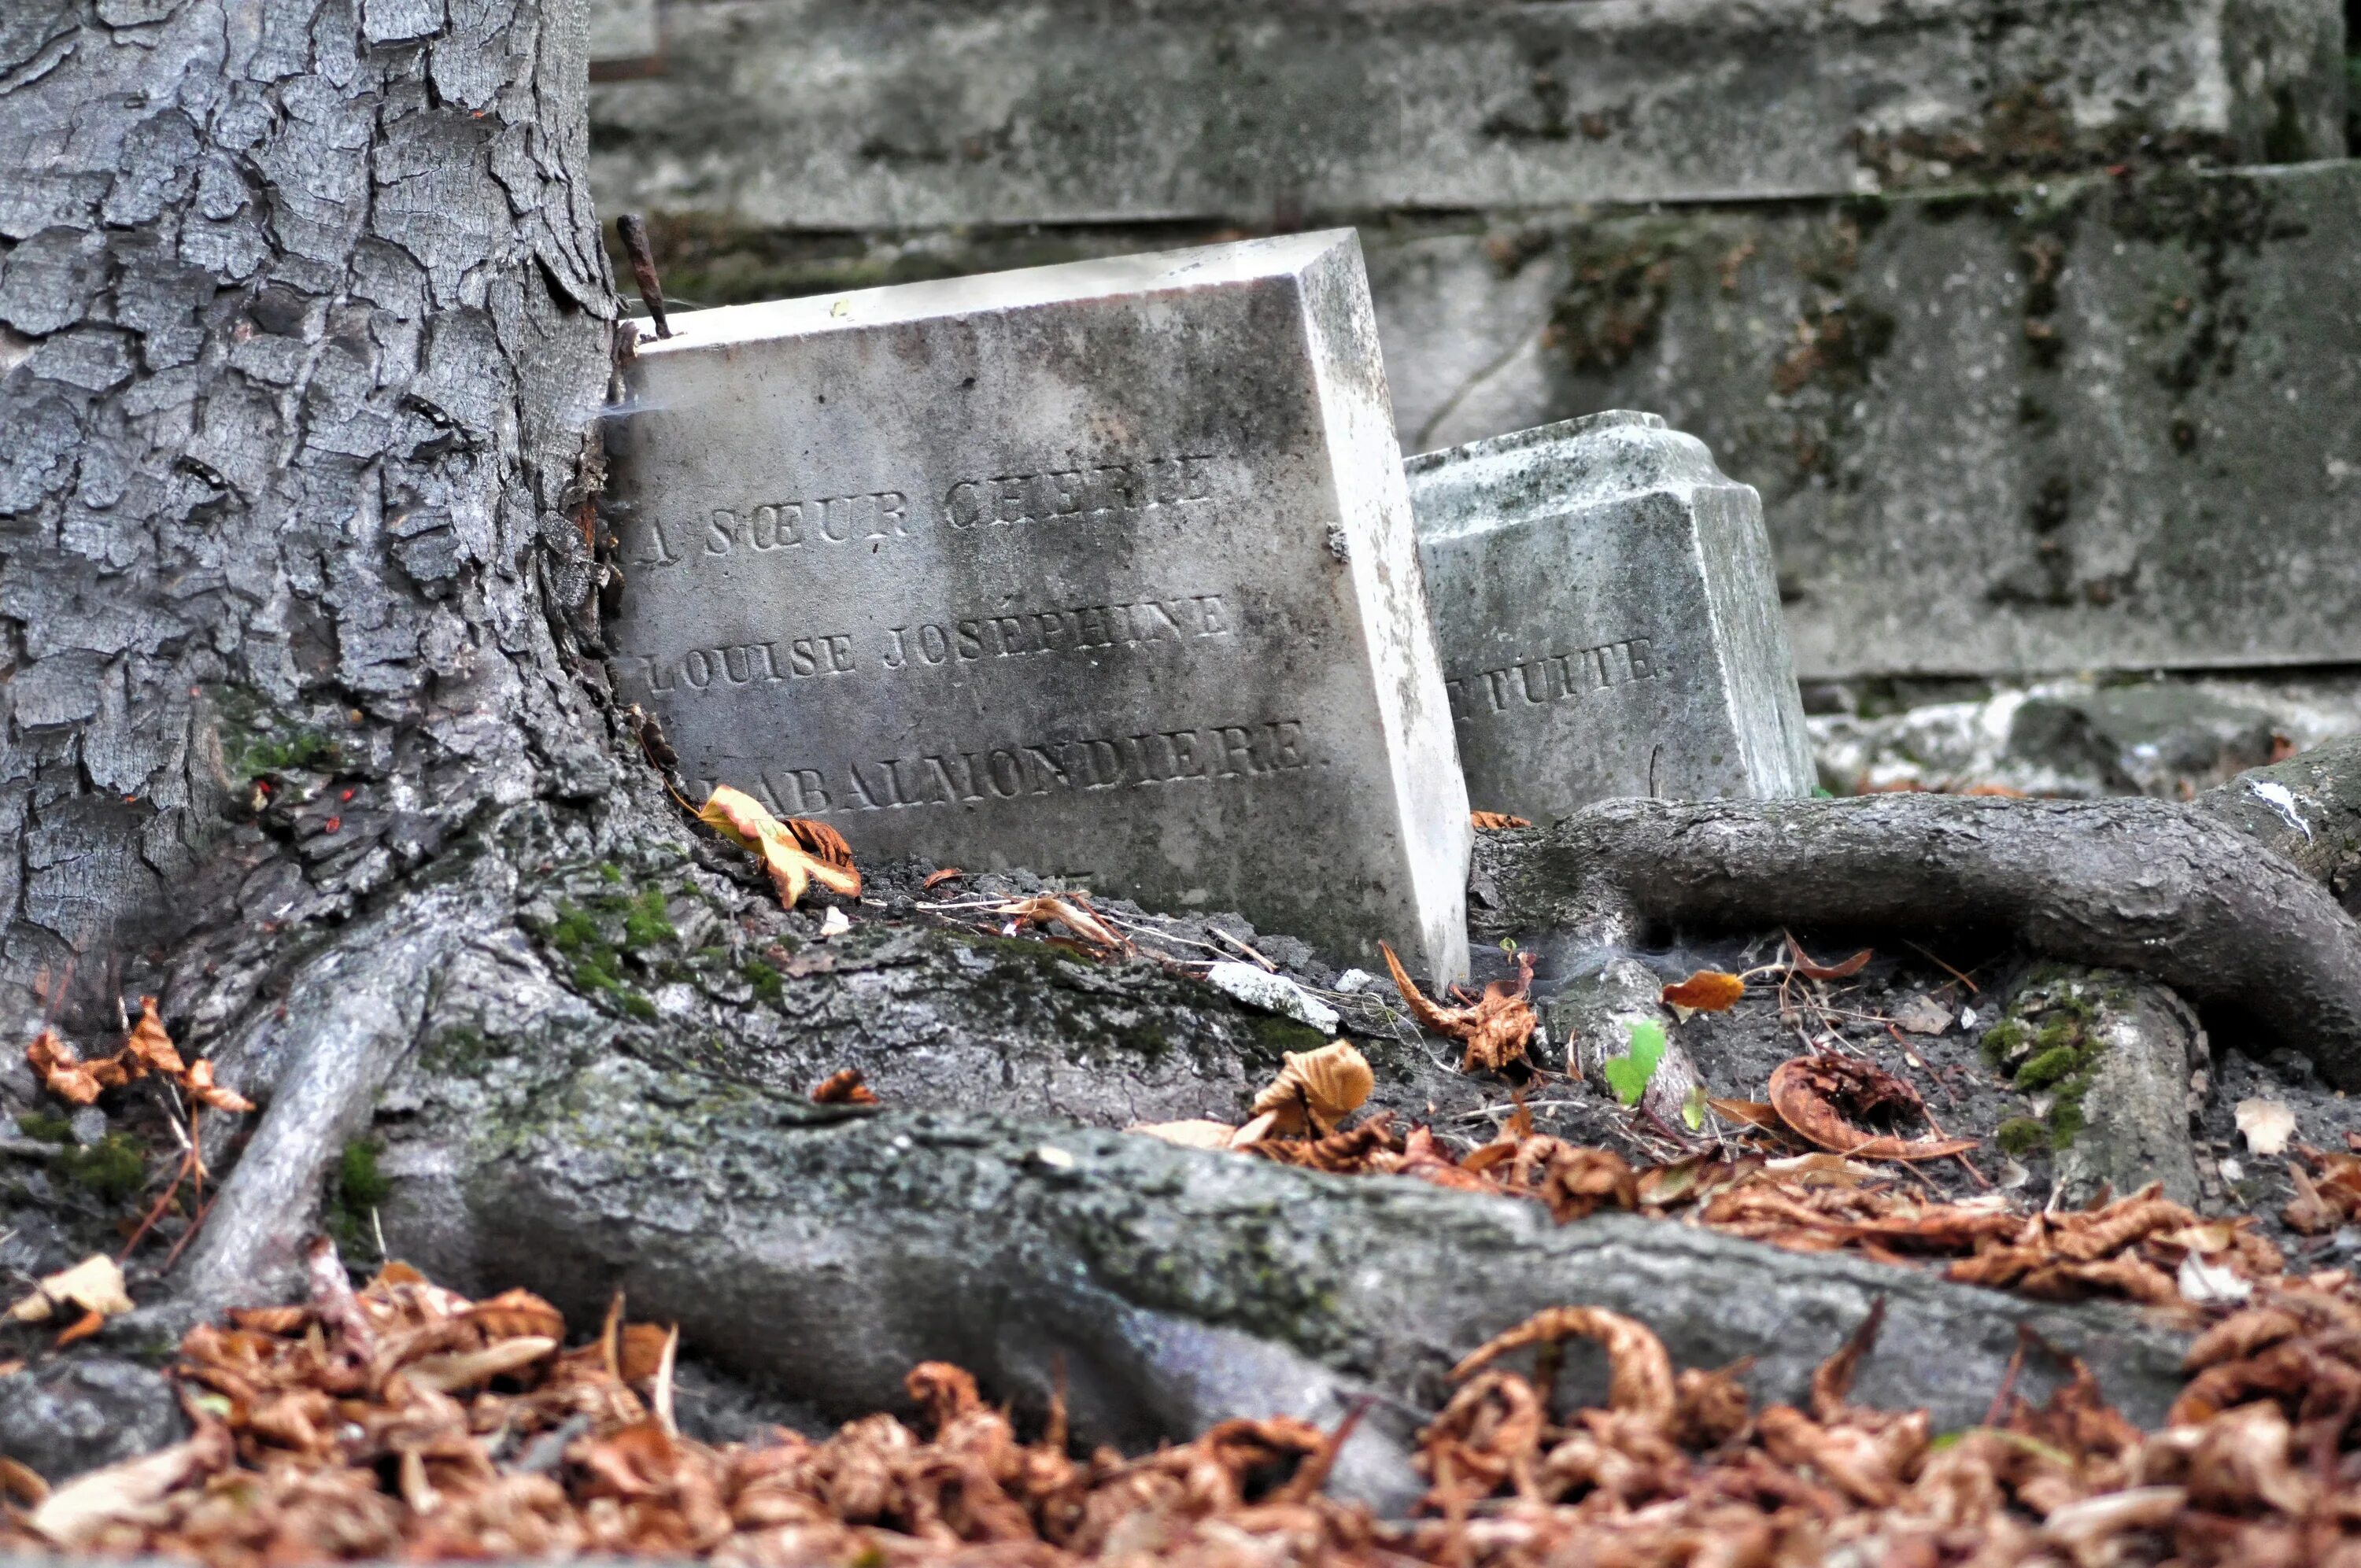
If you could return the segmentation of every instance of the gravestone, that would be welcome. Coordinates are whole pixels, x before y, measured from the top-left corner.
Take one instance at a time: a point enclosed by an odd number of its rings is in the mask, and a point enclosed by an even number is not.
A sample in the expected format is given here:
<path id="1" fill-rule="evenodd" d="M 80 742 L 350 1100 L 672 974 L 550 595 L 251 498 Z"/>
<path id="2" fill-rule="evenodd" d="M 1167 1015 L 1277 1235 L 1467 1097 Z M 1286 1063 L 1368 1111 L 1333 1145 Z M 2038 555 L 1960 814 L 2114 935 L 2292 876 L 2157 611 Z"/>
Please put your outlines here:
<path id="1" fill-rule="evenodd" d="M 1548 822 L 1601 799 L 1632 796 L 1686 799 L 1806 796 L 1816 782 L 1758 495 L 1721 475 L 1706 446 L 1652 414 L 1615 411 L 1413 457 L 1407 465 L 1419 539 L 1471 803 Z"/>
<path id="2" fill-rule="evenodd" d="M 616 426 L 613 520 L 627 581 L 610 630 L 619 695 L 658 715 L 692 782 L 734 784 L 782 813 L 829 821 L 867 859 L 914 855 L 973 870 L 1027 868 L 1156 906 L 1227 908 L 1360 960 L 1383 938 L 1438 977 L 1465 971 L 1464 891 L 1469 829 L 1357 240 L 1340 231 L 686 313 L 667 341 L 643 337 L 627 373 L 631 403 Z"/>

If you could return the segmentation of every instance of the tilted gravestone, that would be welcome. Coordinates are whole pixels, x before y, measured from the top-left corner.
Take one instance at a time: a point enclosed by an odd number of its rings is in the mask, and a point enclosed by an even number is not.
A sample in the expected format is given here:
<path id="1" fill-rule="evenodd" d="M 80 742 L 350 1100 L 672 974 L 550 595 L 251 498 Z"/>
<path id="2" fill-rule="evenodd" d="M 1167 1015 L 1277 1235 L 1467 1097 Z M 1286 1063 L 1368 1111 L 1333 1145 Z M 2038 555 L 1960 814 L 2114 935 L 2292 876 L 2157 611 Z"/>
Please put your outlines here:
<path id="1" fill-rule="evenodd" d="M 1706 446 L 1650 413 L 1606 412 L 1416 456 L 1406 466 L 1463 764 L 1473 806 L 1549 821 L 1606 797 L 1787 797 L 1809 795 L 1815 777 L 1758 494 L 1721 475 Z"/>
<path id="2" fill-rule="evenodd" d="M 658 715 L 689 779 L 746 788 L 781 813 L 827 820 L 865 857 L 920 856 L 972 870 L 1027 867 L 1156 905 L 1230 908 L 1358 959 L 1387 939 L 1432 975 L 1465 970 L 1464 891 L 1469 829 L 1357 241 L 1344 230 L 685 314 L 668 341 L 643 337 L 628 372 L 631 411 L 617 422 L 613 518 L 627 582 L 610 631 L 619 694 Z"/>

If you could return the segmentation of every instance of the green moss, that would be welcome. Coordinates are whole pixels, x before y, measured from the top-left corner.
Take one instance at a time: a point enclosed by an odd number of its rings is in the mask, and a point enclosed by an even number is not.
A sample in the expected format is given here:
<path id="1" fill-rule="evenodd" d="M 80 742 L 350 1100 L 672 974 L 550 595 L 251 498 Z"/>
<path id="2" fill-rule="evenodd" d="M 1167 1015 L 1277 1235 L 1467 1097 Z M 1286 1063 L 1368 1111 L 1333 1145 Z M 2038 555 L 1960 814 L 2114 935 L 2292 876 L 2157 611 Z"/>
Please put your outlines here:
<path id="1" fill-rule="evenodd" d="M 45 1142 L 60 1145 L 71 1144 L 73 1138 L 71 1122 L 67 1118 L 49 1113 L 35 1111 L 20 1114 L 16 1121 L 19 1131 L 28 1137 Z"/>
<path id="2" fill-rule="evenodd" d="M 378 1147 L 371 1142 L 360 1140 L 347 1144 L 343 1149 L 338 1168 L 339 1200 L 348 1209 L 362 1213 L 379 1206 L 391 1195 L 391 1181 L 379 1170 Z"/>
<path id="3" fill-rule="evenodd" d="M 626 991 L 620 993 L 620 1002 L 624 1011 L 632 1017 L 644 1021 L 653 1022 L 658 1015 L 654 1003 L 647 997 L 638 992 Z"/>
<path id="4" fill-rule="evenodd" d="M 1995 1068 L 2004 1068 L 2010 1058 L 2029 1043 L 2029 1031 L 2020 1020 L 2008 1019 L 1985 1031 L 1981 1043 L 1981 1049 L 1987 1061 Z"/>
<path id="5" fill-rule="evenodd" d="M 784 982 L 779 971 L 769 963 L 758 959 L 748 960 L 741 966 L 741 972 L 752 987 L 757 998 L 774 1006 L 781 1005 L 784 996 Z"/>
<path id="6" fill-rule="evenodd" d="M 2084 1053 L 2073 1047 L 2061 1046 L 2043 1051 L 2028 1059 L 2018 1070 L 2014 1080 L 2015 1087 L 2023 1091 L 2036 1091 L 2064 1080 L 2083 1065 Z"/>
<path id="7" fill-rule="evenodd" d="M 630 903 L 624 913 L 622 946 L 628 948 L 641 948 L 675 941 L 678 936 L 666 913 L 664 896 L 660 891 L 650 888 Z"/>
<path id="8" fill-rule="evenodd" d="M 68 1153 L 61 1161 L 65 1175 L 108 1203 L 118 1202 L 138 1191 L 146 1179 L 146 1157 L 139 1145 L 126 1134 L 109 1134 L 91 1146 Z"/>
<path id="9" fill-rule="evenodd" d="M 550 945 L 561 953 L 572 954 L 598 948 L 603 945 L 598 923 L 586 912 L 570 905 L 560 905 L 558 918 L 546 935 Z"/>
<path id="10" fill-rule="evenodd" d="M 625 879 L 620 868 L 610 862 L 602 862 L 597 870 L 602 881 L 609 884 L 620 884 Z"/>
<path id="11" fill-rule="evenodd" d="M 2019 1115 L 2004 1121 L 1995 1131 L 1994 1140 L 2003 1151 L 2014 1157 L 2022 1157 L 2048 1146 L 2050 1139 L 2050 1129 L 2045 1122 L 2035 1117 Z"/>
<path id="12" fill-rule="evenodd" d="M 2053 1106 L 2048 1118 L 2052 1148 L 2060 1151 L 2070 1147 L 2078 1135 L 2087 1126 L 2087 1115 L 2079 1093 L 2070 1098 L 2061 1094 Z"/>
<path id="13" fill-rule="evenodd" d="M 1259 1015 L 1253 1021 L 1252 1031 L 1259 1047 L 1274 1060 L 1286 1052 L 1303 1053 L 1320 1049 L 1330 1042 L 1321 1032 L 1297 1021 L 1272 1015 Z"/>

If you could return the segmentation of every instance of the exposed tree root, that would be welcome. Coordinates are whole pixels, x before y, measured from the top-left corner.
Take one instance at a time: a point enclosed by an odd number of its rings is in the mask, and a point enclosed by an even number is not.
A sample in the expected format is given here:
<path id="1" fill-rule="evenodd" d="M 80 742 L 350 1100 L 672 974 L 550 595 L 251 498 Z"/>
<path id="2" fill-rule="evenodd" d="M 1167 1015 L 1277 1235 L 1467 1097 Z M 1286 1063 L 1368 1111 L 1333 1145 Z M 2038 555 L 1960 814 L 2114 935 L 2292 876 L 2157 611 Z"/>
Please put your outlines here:
<path id="1" fill-rule="evenodd" d="M 1485 835 L 1478 852 L 1493 895 L 1475 915 L 1477 934 L 1495 937 L 1577 929 L 1627 939 L 1646 925 L 1926 929 L 2007 928 L 2033 949 L 2065 960 L 2147 973 L 2194 1001 L 2239 1008 L 2310 1057 L 2332 1084 L 2361 1089 L 2361 927 L 2306 871 L 2209 814 L 2150 799 L 2057 802 L 1893 795 L 1848 799 L 1764 803 L 1606 802 L 1549 829 Z"/>
<path id="2" fill-rule="evenodd" d="M 2196 807 L 2251 836 L 2327 885 L 2346 911 L 2361 916 L 2361 737 L 2325 744 L 2276 765 L 2250 770 L 2196 798 Z"/>

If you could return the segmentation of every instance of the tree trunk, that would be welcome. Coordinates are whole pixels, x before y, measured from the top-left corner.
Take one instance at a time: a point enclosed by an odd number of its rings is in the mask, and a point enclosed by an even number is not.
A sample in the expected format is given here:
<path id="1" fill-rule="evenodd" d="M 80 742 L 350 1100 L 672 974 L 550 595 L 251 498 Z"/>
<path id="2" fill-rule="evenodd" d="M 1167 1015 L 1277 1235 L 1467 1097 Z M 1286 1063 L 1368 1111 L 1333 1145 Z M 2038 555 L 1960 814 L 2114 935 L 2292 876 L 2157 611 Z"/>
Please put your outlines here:
<path id="1" fill-rule="evenodd" d="M 511 825 L 521 812 L 642 812 L 651 788 L 618 764 L 594 665 L 597 565 L 588 535 L 618 307 L 587 189 L 587 49 L 580 5 L 555 0 L 13 0 L 0 17 L 0 613 L 7 627 L 6 735 L 0 744 L 1 1002 L 14 1040 L 47 1018 L 84 1047 L 105 1045 L 124 994 L 160 993 L 174 1029 L 201 1051 L 274 1028 L 273 1051 L 300 1063 L 323 1029 L 393 1044 L 417 1012 L 452 926 L 437 899 L 478 916 L 512 902 Z M 325 988 L 354 1003 L 308 1015 L 295 1003 Z"/>

